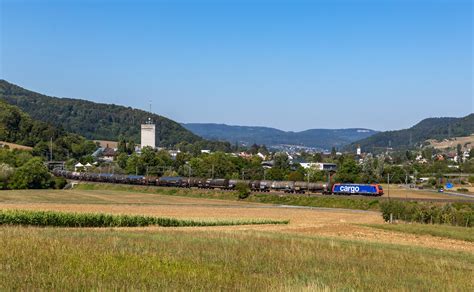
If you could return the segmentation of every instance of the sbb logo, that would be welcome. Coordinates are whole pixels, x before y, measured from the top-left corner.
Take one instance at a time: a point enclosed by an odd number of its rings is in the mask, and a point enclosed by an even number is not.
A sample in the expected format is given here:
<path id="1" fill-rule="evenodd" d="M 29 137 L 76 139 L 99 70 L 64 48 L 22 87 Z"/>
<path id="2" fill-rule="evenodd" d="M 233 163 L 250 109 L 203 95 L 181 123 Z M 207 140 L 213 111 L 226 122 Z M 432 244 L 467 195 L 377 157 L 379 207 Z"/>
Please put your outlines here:
<path id="1" fill-rule="evenodd" d="M 357 186 L 341 186 L 340 189 L 341 192 L 346 192 L 355 193 L 359 192 L 360 188 Z"/>

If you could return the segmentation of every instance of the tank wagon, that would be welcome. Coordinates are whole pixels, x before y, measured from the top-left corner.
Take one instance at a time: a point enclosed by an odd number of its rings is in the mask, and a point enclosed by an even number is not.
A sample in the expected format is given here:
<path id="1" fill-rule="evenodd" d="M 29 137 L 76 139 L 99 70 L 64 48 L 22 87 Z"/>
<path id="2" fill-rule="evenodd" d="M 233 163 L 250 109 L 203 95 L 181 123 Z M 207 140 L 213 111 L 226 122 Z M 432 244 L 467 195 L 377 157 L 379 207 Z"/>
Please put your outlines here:
<path id="1" fill-rule="evenodd" d="M 269 192 L 271 191 L 296 194 L 315 193 L 343 195 L 354 195 L 377 196 L 383 195 L 383 189 L 381 185 L 377 184 L 343 184 L 337 183 L 332 185 L 299 181 L 281 181 L 259 180 L 216 179 L 208 178 L 182 177 L 178 176 L 148 177 L 137 175 L 123 175 L 104 173 L 88 173 L 74 172 L 62 170 L 54 170 L 52 174 L 74 180 L 90 181 L 97 182 L 142 185 L 151 185 L 167 187 L 193 188 L 231 190 L 235 189 L 236 185 L 240 183 L 246 184 L 252 192 Z"/>

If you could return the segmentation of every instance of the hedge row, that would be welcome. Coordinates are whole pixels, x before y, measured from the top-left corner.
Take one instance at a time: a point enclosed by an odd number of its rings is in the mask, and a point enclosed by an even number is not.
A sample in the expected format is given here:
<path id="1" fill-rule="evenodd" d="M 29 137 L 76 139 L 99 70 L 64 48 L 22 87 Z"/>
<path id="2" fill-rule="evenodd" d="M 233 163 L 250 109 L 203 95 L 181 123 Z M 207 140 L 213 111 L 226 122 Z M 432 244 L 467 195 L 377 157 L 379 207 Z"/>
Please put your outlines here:
<path id="1" fill-rule="evenodd" d="M 165 227 L 181 227 L 204 226 L 252 225 L 255 224 L 289 224 L 288 220 L 250 220 L 228 221 L 203 221 L 185 220 L 170 218 L 151 217 L 149 216 L 98 214 L 96 213 L 66 213 L 50 211 L 7 210 L 0 210 L 0 225 L 21 225 L 44 226 L 69 227 L 134 227 L 155 225 Z"/>
<path id="2" fill-rule="evenodd" d="M 389 221 L 391 213 L 393 220 L 401 220 L 409 222 L 415 222 L 429 224 L 447 224 L 457 226 L 461 226 L 470 227 L 474 226 L 474 203 L 458 203 L 439 205 L 433 203 L 409 202 L 391 200 L 389 201 L 385 201 L 380 204 L 382 215 L 385 221 Z"/>

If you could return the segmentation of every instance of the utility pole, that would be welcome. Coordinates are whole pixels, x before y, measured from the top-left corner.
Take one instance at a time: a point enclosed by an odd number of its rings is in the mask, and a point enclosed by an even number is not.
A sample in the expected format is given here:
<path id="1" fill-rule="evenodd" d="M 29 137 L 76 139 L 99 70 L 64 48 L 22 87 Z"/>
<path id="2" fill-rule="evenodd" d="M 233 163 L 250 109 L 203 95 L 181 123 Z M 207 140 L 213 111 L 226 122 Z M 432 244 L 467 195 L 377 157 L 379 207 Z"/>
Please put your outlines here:
<path id="1" fill-rule="evenodd" d="M 53 140 L 51 139 L 53 139 L 51 136 L 50 141 L 50 161 L 52 161 L 53 155 L 53 148 L 52 150 L 53 146 Z"/>
<path id="2" fill-rule="evenodd" d="M 387 189 L 388 195 L 388 199 L 390 199 L 390 174 L 387 175 L 388 183 L 388 191 Z"/>

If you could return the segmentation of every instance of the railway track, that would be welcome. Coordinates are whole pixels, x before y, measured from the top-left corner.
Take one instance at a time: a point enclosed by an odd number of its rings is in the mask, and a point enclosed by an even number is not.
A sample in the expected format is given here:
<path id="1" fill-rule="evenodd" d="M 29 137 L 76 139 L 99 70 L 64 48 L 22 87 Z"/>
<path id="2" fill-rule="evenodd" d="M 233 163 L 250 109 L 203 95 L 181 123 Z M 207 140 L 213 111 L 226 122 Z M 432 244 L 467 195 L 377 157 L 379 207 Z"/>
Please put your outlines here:
<path id="1" fill-rule="evenodd" d="M 474 203 L 474 197 L 470 196 L 468 197 L 464 197 L 461 199 L 438 198 L 434 198 L 402 197 L 389 197 L 385 195 L 381 196 L 382 197 L 374 196 L 348 195 L 326 195 L 318 193 L 294 194 L 290 193 L 276 192 L 270 191 L 272 192 L 266 192 L 266 194 L 273 194 L 277 195 L 286 196 L 300 196 L 315 197 L 350 198 L 354 198 L 370 200 L 388 200 L 411 201 L 415 201 L 438 202 L 470 202 Z M 252 192 L 252 194 L 265 194 L 261 192 Z M 432 192 L 437 193 L 438 192 Z"/>
<path id="2" fill-rule="evenodd" d="M 375 200 L 379 200 L 383 201 L 387 200 L 410 201 L 429 202 L 450 203 L 454 203 L 458 202 L 461 203 L 472 202 L 474 205 L 474 197 L 453 198 L 453 199 L 445 198 L 436 198 L 402 197 L 388 197 L 386 194 L 380 197 L 376 196 L 348 195 L 327 195 L 319 193 L 307 193 L 303 194 L 299 193 L 289 193 L 272 191 L 264 192 L 258 192 L 252 191 L 251 194 L 254 195 L 269 194 L 281 196 L 286 196 L 291 197 L 296 196 L 309 197 L 332 198 L 345 198 L 352 199 Z M 108 185 L 112 184 L 116 185 L 127 186 L 142 187 L 171 189 L 169 188 L 178 189 L 183 189 L 179 187 L 171 187 L 148 185 L 126 184 L 117 183 L 97 182 L 87 181 L 67 180 L 70 182 L 77 183 L 84 183 L 104 185 Z M 214 191 L 229 192 L 234 192 L 234 190 L 214 189 L 205 189 L 193 187 L 188 189 L 207 191 L 210 192 Z M 432 192 L 437 194 L 437 192 Z"/>

